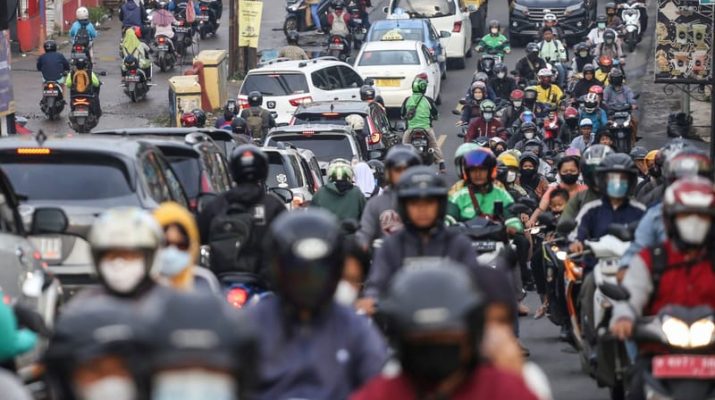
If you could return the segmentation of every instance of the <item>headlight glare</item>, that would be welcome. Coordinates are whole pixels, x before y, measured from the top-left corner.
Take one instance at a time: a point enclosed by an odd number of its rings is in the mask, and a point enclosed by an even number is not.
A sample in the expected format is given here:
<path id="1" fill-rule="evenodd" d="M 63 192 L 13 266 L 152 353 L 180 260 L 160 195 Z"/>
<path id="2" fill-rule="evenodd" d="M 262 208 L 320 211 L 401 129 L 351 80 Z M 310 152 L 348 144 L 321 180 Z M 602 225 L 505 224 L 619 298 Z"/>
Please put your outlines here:
<path id="1" fill-rule="evenodd" d="M 662 324 L 662 329 L 669 344 L 674 345 L 672 346 L 687 348 L 690 342 L 690 330 L 687 324 L 676 318 L 666 316 Z"/>

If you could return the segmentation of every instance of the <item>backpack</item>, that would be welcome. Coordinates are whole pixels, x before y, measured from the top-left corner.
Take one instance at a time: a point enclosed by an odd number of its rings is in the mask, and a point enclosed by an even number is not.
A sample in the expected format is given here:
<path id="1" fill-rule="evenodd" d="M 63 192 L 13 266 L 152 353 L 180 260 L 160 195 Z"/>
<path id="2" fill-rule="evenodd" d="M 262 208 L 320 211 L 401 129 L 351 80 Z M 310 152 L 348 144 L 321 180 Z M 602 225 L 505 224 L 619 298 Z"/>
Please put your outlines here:
<path id="1" fill-rule="evenodd" d="M 247 248 L 246 246 L 252 238 L 255 222 L 262 210 L 261 205 L 249 206 L 238 203 L 230 204 L 224 213 L 217 216 L 212 220 L 209 230 L 210 269 L 215 272 L 229 270 L 239 272 L 256 272 L 256 264 L 251 257 L 241 257 Z"/>
<path id="2" fill-rule="evenodd" d="M 76 45 L 80 45 L 85 47 L 89 47 L 91 39 L 88 32 L 86 24 L 81 24 L 80 22 L 80 27 L 75 36 L 74 40 L 74 44 Z"/>
<path id="3" fill-rule="evenodd" d="M 263 123 L 262 110 L 248 109 L 248 115 L 246 119 L 248 128 L 251 133 L 252 137 L 257 138 L 262 138 L 264 134 L 263 129 Z"/>

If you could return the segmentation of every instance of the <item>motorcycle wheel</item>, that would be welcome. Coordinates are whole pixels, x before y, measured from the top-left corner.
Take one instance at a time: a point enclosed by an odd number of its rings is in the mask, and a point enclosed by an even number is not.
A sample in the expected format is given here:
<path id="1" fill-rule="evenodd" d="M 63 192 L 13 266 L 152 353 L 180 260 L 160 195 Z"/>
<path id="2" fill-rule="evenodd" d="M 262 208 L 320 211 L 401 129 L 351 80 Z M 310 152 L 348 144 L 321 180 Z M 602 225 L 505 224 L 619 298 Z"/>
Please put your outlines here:
<path id="1" fill-rule="evenodd" d="M 611 400 L 626 400 L 626 387 L 625 382 L 621 379 L 616 379 L 616 383 L 613 387 L 609 387 L 609 394 Z"/>
<path id="2" fill-rule="evenodd" d="M 137 97 L 136 90 L 128 92 L 128 94 L 132 102 L 135 103 L 137 102 Z"/>
<path id="3" fill-rule="evenodd" d="M 288 32 L 293 31 L 298 31 L 298 22 L 296 17 L 289 17 L 285 20 L 283 28 L 284 34 L 287 38 Z"/>
<path id="4" fill-rule="evenodd" d="M 636 39 L 637 38 L 633 37 L 631 39 L 627 41 L 627 48 L 630 53 L 634 52 L 635 51 L 636 43 L 637 45 Z"/>

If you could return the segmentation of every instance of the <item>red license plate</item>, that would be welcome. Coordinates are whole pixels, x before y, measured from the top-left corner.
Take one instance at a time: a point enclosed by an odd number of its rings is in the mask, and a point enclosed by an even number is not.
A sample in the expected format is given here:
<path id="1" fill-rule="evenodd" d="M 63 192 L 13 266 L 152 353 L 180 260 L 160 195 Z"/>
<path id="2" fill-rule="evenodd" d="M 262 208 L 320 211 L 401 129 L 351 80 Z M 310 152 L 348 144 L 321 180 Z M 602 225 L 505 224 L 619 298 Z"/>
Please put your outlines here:
<path id="1" fill-rule="evenodd" d="M 663 355 L 661 356 L 655 356 L 652 361 L 652 372 L 654 377 L 659 378 L 679 378 L 702 379 L 715 379 L 715 356 L 683 355 Z"/>

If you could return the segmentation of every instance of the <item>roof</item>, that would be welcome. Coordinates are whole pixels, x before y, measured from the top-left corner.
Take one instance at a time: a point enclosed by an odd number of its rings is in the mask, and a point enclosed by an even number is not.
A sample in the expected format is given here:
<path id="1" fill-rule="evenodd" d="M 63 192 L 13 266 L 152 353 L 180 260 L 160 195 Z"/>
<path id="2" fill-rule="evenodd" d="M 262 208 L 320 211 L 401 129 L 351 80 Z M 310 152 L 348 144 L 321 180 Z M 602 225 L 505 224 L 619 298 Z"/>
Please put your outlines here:
<path id="1" fill-rule="evenodd" d="M 430 21 L 423 19 L 388 19 L 384 20 L 380 20 L 371 24 L 376 28 L 390 27 L 396 27 L 398 26 L 406 28 L 411 28 L 424 27 L 425 23 Z"/>
<path id="2" fill-rule="evenodd" d="M 309 60 L 295 60 L 277 59 L 269 61 L 258 67 L 249 71 L 248 74 L 257 73 L 280 72 L 295 72 L 304 69 L 312 70 L 317 67 L 323 67 L 329 65 L 338 64 L 349 65 L 332 57 L 320 57 Z"/>
<path id="3" fill-rule="evenodd" d="M 152 146 L 148 142 L 140 140 L 131 140 L 126 138 L 98 137 L 91 135 L 48 136 L 47 140 L 40 146 L 33 136 L 16 136 L 0 138 L 0 151 L 22 147 L 26 148 L 37 147 L 56 149 L 82 151 L 110 154 L 117 154 L 134 157 L 139 149 L 148 146 Z"/>
<path id="4" fill-rule="evenodd" d="M 284 126 L 274 128 L 269 131 L 269 135 L 282 134 L 293 134 L 297 133 L 301 134 L 306 131 L 321 132 L 326 132 L 343 133 L 352 134 L 352 128 L 346 125 L 324 124 L 304 124 L 306 125 Z"/>
<path id="5" fill-rule="evenodd" d="M 143 127 L 141 128 L 126 128 L 105 130 L 93 131 L 92 134 L 97 135 L 137 136 L 162 136 L 185 137 L 187 134 L 199 132 L 207 135 L 216 141 L 231 141 L 234 139 L 231 133 L 223 129 L 209 128 L 182 128 L 152 127 Z"/>
<path id="6" fill-rule="evenodd" d="M 362 51 L 364 52 L 368 51 L 383 50 L 415 50 L 420 47 L 422 42 L 411 40 L 382 40 L 380 41 L 374 41 L 365 43 Z"/>
<path id="7" fill-rule="evenodd" d="M 311 113 L 334 112 L 344 114 L 354 113 L 363 114 L 367 114 L 369 111 L 369 104 L 365 102 L 361 101 L 345 100 L 347 101 L 320 101 L 302 104 L 296 109 L 295 114 L 304 113 L 306 112 Z"/>

